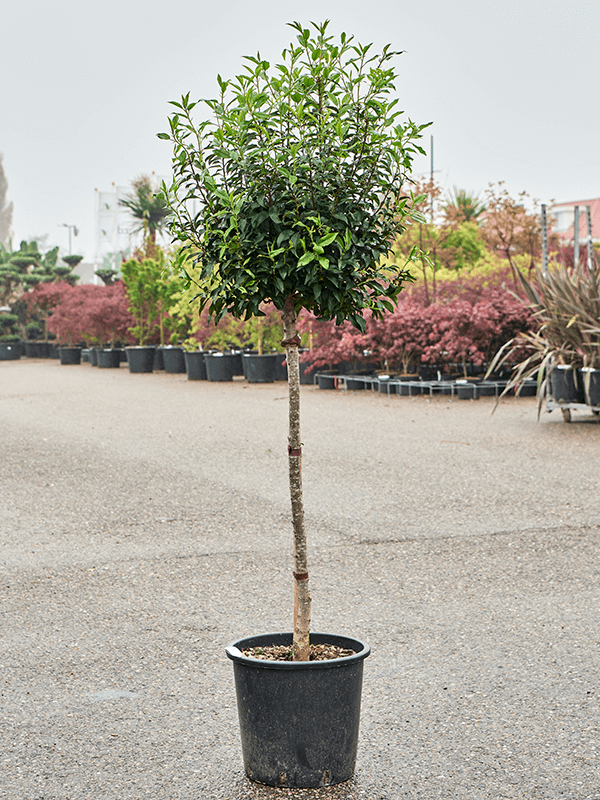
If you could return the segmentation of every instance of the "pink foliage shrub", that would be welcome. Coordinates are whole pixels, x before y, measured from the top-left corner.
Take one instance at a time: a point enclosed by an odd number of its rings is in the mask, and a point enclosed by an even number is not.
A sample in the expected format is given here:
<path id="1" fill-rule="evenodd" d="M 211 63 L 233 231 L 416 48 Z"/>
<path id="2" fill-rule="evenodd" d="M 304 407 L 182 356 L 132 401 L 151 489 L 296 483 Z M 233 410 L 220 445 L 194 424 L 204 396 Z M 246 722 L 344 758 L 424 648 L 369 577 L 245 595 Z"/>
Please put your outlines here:
<path id="1" fill-rule="evenodd" d="M 36 287 L 30 294 L 30 302 L 40 305 L 45 302 L 50 315 L 47 320 L 48 330 L 56 335 L 58 342 L 62 344 L 72 344 L 83 340 L 89 343 L 103 344 L 114 343 L 118 340 L 125 342 L 133 341 L 128 329 L 134 325 L 134 321 L 128 309 L 128 301 L 122 280 L 108 286 L 96 286 L 92 285 L 72 286 L 66 283 L 47 284 Z"/>
<path id="2" fill-rule="evenodd" d="M 498 278 L 490 284 L 489 275 L 438 284 L 438 301 L 428 305 L 422 287 L 401 294 L 395 310 L 381 320 L 367 319 L 366 333 L 362 334 L 347 323 L 341 326 L 318 320 L 307 314 L 301 320 L 300 329 L 309 333 L 312 344 L 310 351 L 301 357 L 311 365 L 308 369 L 339 365 L 347 361 L 356 369 L 366 362 L 375 362 L 385 372 L 416 373 L 420 363 L 436 364 L 441 367 L 460 365 L 464 371 L 468 363 L 479 366 L 489 363 L 499 348 L 519 333 L 537 327 L 529 307 L 514 296 Z"/>

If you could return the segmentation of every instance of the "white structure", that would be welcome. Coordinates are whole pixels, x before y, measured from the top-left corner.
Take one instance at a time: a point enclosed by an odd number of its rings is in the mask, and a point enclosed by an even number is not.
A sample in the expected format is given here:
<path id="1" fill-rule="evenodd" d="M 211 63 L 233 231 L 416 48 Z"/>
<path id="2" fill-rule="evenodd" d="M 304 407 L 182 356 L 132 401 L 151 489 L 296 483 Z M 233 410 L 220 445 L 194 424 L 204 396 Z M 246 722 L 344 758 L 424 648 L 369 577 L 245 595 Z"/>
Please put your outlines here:
<path id="1" fill-rule="evenodd" d="M 95 190 L 95 214 L 96 224 L 94 269 L 109 268 L 118 271 L 122 260 L 126 259 L 141 242 L 142 238 L 141 233 L 133 233 L 135 223 L 128 209 L 120 205 L 120 201 L 132 192 L 131 186 L 117 186 L 113 183 L 110 191 L 103 191 Z M 152 179 L 156 186 L 160 186 L 163 180 L 169 185 L 171 178 L 156 176 L 152 173 Z M 96 275 L 94 283 L 102 283 Z M 161 243 L 167 244 L 168 240 Z"/>

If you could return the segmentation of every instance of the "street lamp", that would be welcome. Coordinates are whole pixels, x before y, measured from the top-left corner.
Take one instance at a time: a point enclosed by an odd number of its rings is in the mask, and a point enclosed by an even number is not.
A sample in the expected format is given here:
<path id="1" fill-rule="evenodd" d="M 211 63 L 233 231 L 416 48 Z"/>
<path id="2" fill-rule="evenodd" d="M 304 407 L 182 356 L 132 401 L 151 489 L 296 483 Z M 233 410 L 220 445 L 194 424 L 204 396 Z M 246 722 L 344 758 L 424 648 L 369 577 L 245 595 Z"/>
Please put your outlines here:
<path id="1" fill-rule="evenodd" d="M 72 253 L 72 232 L 76 237 L 79 232 L 77 227 L 75 225 L 71 225 L 63 223 L 62 226 L 69 228 L 69 255 L 73 254 Z"/>

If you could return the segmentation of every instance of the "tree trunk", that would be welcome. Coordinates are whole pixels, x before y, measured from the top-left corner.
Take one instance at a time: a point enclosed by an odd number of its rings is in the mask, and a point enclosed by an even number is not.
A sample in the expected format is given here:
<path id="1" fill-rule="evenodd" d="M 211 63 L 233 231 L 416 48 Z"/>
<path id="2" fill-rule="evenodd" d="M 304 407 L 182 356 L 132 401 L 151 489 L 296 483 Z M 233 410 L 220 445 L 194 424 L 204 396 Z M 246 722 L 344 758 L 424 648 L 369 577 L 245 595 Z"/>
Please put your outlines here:
<path id="1" fill-rule="evenodd" d="M 306 533 L 305 528 L 302 483 L 302 462 L 300 424 L 300 385 L 298 348 L 300 341 L 296 325 L 296 315 L 291 295 L 286 301 L 283 312 L 284 339 L 282 344 L 286 349 L 289 401 L 289 426 L 288 449 L 290 495 L 291 501 L 294 547 L 294 609 L 293 632 L 293 660 L 308 661 L 310 657 L 310 649 L 309 636 L 310 632 L 311 602 L 309 586 Z"/>

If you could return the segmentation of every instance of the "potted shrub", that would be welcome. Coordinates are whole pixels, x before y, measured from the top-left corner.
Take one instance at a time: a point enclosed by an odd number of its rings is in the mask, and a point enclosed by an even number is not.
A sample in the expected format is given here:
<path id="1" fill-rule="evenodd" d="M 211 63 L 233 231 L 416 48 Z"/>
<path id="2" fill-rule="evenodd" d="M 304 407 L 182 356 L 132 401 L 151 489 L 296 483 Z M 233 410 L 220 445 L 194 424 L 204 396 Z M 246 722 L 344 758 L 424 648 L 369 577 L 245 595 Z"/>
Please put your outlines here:
<path id="1" fill-rule="evenodd" d="M 162 251 L 156 248 L 156 258 L 144 257 L 130 259 L 121 265 L 121 273 L 129 303 L 129 310 L 135 322 L 129 330 L 137 344 L 126 348 L 129 370 L 133 373 L 144 373 L 153 372 L 156 345 L 147 344 L 151 338 L 156 337 L 158 327 L 160 295 L 162 290 L 161 277 L 165 265 Z"/>
<path id="2" fill-rule="evenodd" d="M 539 330 L 520 334 L 505 344 L 497 353 L 489 368 L 488 374 L 507 361 L 518 359 L 503 395 L 529 378 L 538 377 L 538 419 L 543 400 L 547 393 L 558 403 L 566 405 L 587 402 L 596 407 L 600 401 L 593 395 L 592 384 L 596 369 L 600 369 L 600 306 L 598 268 L 594 263 L 591 268 L 583 264 L 571 270 L 564 265 L 553 265 L 545 274 L 539 267 L 531 281 L 520 275 L 520 281 L 526 298 L 539 325 Z M 571 419 L 568 407 L 564 411 L 565 419 Z"/>
<path id="3" fill-rule="evenodd" d="M 11 307 L 6 306 L 0 306 L 0 360 L 18 360 L 21 356 L 21 351 L 20 336 L 16 331 L 16 326 L 18 322 L 18 315 L 12 313 Z"/>
<path id="4" fill-rule="evenodd" d="M 93 348 L 96 359 L 97 366 L 101 368 L 118 368 L 123 358 L 123 348 L 119 343 L 127 342 L 130 337 L 129 330 L 135 324 L 128 307 L 128 300 L 123 282 L 119 280 L 108 285 L 78 287 L 85 290 L 87 294 L 85 310 L 87 319 L 85 340 L 91 342 L 100 343 L 105 346 Z"/>
<path id="5" fill-rule="evenodd" d="M 260 306 L 261 315 L 252 317 L 246 324 L 244 328 L 245 344 L 256 352 L 245 352 L 242 357 L 243 363 L 243 374 L 249 383 L 264 383 L 272 382 L 279 378 L 280 371 L 279 367 L 285 357 L 277 351 L 281 349 L 280 344 L 283 338 L 283 327 L 280 313 L 271 302 Z"/>
<path id="6" fill-rule="evenodd" d="M 364 333 L 366 312 L 378 316 L 389 310 L 410 274 L 402 267 L 381 266 L 396 233 L 402 230 L 415 199 L 405 185 L 423 125 L 400 121 L 393 93 L 395 72 L 390 63 L 395 54 L 388 45 L 379 56 L 343 34 L 337 43 L 327 32 L 327 22 L 307 29 L 295 22 L 296 42 L 283 52 L 283 62 L 273 70 L 261 57 L 247 58 L 247 71 L 228 82 L 219 77 L 220 99 L 206 101 L 211 117 L 197 124 L 192 117 L 196 104 L 184 95 L 170 120 L 170 132 L 158 136 L 173 141 L 174 184 L 162 188 L 175 215 L 171 231 L 182 244 L 196 249 L 202 267 L 197 300 L 218 321 L 228 313 L 239 319 L 260 316 L 262 303 L 272 303 L 281 315 L 288 370 L 289 404 L 288 460 L 294 548 L 293 587 L 293 631 L 241 638 L 227 648 L 227 656 L 233 661 L 246 775 L 270 785 L 312 787 L 343 781 L 352 776 L 356 752 L 362 666 L 370 648 L 354 637 L 312 633 L 307 546 L 301 483 L 302 460 L 297 317 L 304 308 L 323 319 L 350 323 Z M 200 200 L 200 210 L 192 216 L 190 198 Z M 319 650 L 335 657 L 319 661 Z"/>

